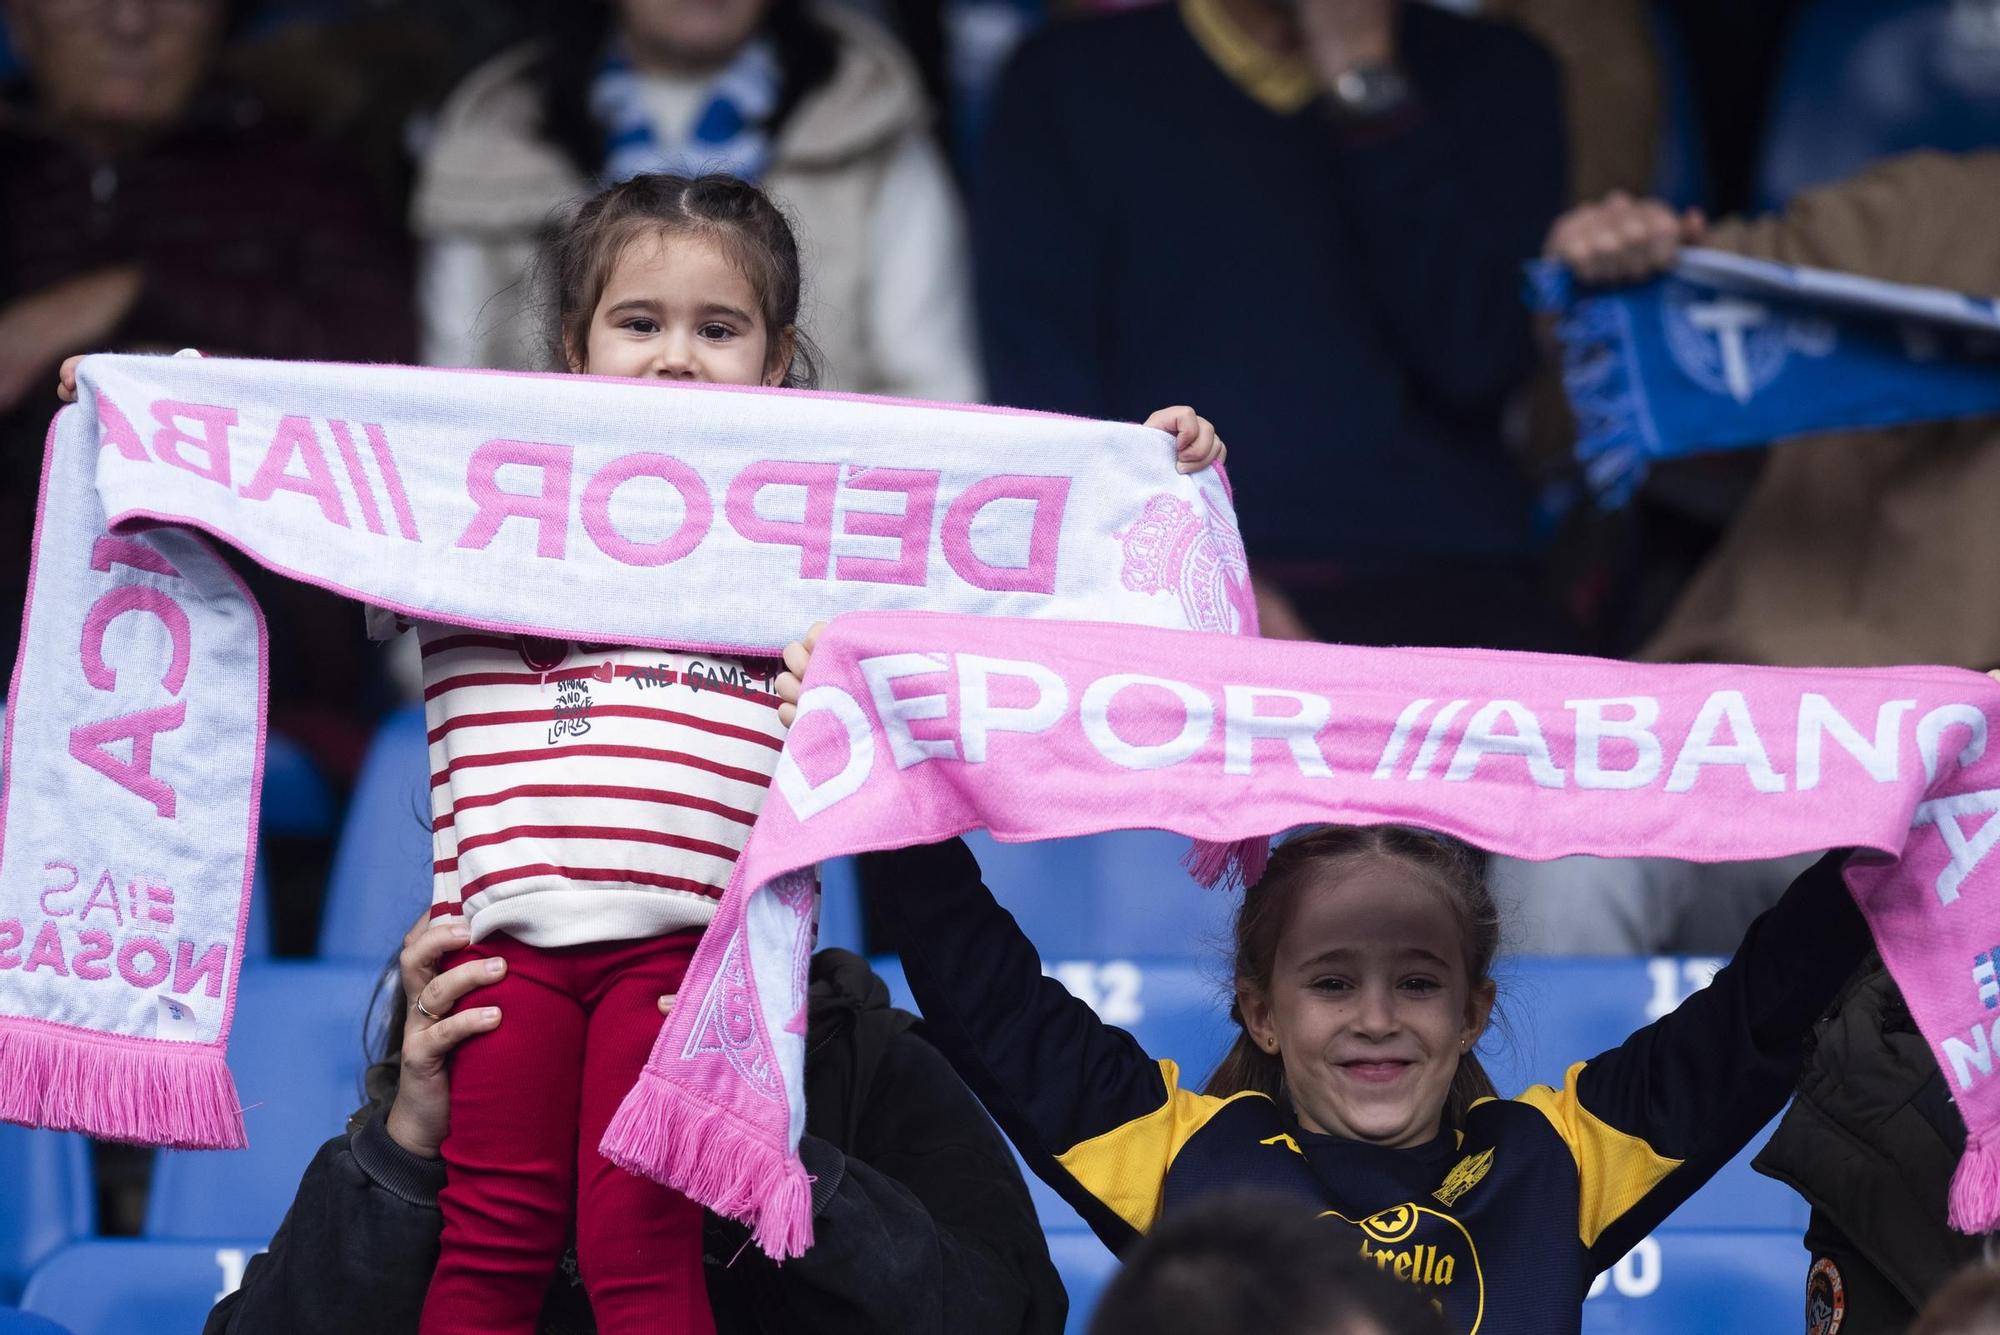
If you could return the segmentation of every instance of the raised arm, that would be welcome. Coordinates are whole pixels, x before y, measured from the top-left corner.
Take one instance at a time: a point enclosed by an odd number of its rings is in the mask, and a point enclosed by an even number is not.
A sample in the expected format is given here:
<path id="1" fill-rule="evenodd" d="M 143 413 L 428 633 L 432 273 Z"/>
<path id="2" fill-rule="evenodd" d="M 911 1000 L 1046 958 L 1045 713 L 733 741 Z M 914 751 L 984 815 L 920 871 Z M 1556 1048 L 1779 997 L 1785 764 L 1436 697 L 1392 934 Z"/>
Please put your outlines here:
<path id="1" fill-rule="evenodd" d="M 1181 1089 L 1176 1064 L 1151 1059 L 1130 1035 L 1107 1024 L 1042 970 L 1034 945 L 981 882 L 978 865 L 961 840 L 865 856 L 863 878 L 903 960 L 930 1039 L 947 1055 L 1035 1172 L 1062 1194 L 1109 1244 L 1118 1247 L 1149 1227 L 1159 1207 L 1160 1185 L 1180 1148 L 1226 1101 Z"/>
<path id="2" fill-rule="evenodd" d="M 1779 901 L 1752 924 L 1732 961 L 1670 1014 L 1638 1031 L 1618 1047 L 1570 1068 L 1561 1090 L 1536 1085 L 1520 1097 L 1547 1117 L 1577 1157 L 1580 1179 L 1579 1235 L 1596 1269 L 1613 1264 L 1739 1152 L 1789 1099 L 1804 1059 L 1806 1035 L 1871 947 L 1868 930 L 1841 878 L 1845 851 L 1828 854 L 1800 875 Z"/>

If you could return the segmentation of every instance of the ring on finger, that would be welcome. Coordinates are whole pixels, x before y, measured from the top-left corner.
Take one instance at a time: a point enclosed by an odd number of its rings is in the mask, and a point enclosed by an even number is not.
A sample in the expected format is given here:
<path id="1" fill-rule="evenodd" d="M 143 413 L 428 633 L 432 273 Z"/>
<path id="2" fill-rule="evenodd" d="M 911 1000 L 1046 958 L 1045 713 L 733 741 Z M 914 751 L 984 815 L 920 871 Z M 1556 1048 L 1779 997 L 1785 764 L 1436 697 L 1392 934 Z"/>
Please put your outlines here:
<path id="1" fill-rule="evenodd" d="M 414 1001 L 415 1009 L 422 1015 L 434 1022 L 440 1021 L 445 1017 L 430 1010 L 424 1003 L 420 994 Z"/>

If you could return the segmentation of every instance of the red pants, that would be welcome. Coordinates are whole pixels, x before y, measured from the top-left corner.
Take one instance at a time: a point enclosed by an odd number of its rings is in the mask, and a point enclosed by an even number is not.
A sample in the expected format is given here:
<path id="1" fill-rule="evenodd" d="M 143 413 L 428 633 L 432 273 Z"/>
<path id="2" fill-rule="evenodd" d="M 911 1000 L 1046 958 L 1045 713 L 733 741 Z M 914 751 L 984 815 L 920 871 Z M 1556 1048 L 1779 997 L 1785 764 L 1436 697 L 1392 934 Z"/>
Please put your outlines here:
<path id="1" fill-rule="evenodd" d="M 497 1029 L 466 1041 L 450 1058 L 450 1123 L 441 1151 L 447 1167 L 441 1256 L 422 1312 L 421 1335 L 531 1335 L 574 1223 L 581 1277 L 603 1334 L 713 1332 L 702 1264 L 703 1212 L 693 1201 L 605 1160 L 597 1150 L 606 1126 L 637 1077 L 662 1025 L 657 999 L 678 991 L 700 934 L 697 930 L 663 938 L 538 950 L 499 933 L 444 962 L 502 956 L 509 967 L 504 979 L 473 994 L 466 1005 L 498 1005 L 503 1017 Z"/>

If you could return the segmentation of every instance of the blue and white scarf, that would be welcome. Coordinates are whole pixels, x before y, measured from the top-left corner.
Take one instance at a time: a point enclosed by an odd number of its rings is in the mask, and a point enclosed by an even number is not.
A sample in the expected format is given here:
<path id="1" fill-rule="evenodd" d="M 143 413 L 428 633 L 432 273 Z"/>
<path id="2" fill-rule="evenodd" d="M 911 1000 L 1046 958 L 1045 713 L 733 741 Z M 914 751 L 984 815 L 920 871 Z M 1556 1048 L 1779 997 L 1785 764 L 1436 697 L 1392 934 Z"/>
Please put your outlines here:
<path id="1" fill-rule="evenodd" d="M 766 125 L 777 104 L 781 71 L 770 42 L 759 37 L 748 43 L 714 82 L 707 101 L 680 143 L 661 144 L 645 102 L 641 80 L 620 44 L 609 47 L 594 79 L 589 99 L 593 115 L 607 129 L 609 140 L 603 174 L 604 184 L 614 184 L 644 173 L 702 174 L 719 173 L 756 183 L 768 168 L 772 147 Z"/>
<path id="2" fill-rule="evenodd" d="M 1565 386 L 1577 420 L 1576 456 L 1593 491 L 1605 505 L 1628 502 L 1654 460 L 1749 447 L 1815 432 L 1887 426 L 2000 413 L 2000 302 L 1938 289 L 1915 287 L 1691 248 L 1668 274 L 1643 285 L 1608 288 L 1582 287 L 1559 262 L 1541 261 L 1529 265 L 1531 301 L 1557 317 Z"/>

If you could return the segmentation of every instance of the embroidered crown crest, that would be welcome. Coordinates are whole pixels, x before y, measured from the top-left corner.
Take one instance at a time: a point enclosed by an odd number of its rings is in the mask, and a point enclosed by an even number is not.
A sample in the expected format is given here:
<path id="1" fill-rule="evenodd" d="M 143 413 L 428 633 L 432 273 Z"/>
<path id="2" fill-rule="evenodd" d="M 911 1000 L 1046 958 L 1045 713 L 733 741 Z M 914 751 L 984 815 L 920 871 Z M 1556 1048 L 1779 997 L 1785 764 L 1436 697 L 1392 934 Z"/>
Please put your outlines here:
<path id="1" fill-rule="evenodd" d="M 1491 1168 L 1495 1153 L 1494 1149 L 1490 1148 L 1479 1154 L 1465 1156 L 1450 1171 L 1441 1185 L 1433 1194 L 1434 1198 L 1447 1207 L 1452 1206 L 1483 1179 Z"/>

